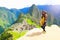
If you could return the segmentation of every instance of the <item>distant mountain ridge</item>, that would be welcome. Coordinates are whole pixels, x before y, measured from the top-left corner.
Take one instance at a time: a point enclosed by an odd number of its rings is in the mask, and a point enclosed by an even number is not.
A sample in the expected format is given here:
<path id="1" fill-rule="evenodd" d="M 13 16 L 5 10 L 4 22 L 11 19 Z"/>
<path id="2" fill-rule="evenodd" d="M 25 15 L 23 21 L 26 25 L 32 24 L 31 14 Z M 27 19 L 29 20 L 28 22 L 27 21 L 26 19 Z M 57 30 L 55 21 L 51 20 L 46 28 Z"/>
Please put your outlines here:
<path id="1" fill-rule="evenodd" d="M 52 13 L 53 9 L 51 12 L 50 8 L 52 7 L 49 6 L 59 6 L 57 5 L 36 5 L 39 10 L 44 10 L 51 13 L 52 14 L 56 16 L 59 16 L 60 12 L 57 13 L 53 12 Z M 29 8 L 31 7 L 25 7 L 27 8 L 17 9 L 18 10 L 19 10 L 26 14 L 27 13 L 29 12 Z M 34 4 L 33 3 L 33 5 L 34 5 Z"/>

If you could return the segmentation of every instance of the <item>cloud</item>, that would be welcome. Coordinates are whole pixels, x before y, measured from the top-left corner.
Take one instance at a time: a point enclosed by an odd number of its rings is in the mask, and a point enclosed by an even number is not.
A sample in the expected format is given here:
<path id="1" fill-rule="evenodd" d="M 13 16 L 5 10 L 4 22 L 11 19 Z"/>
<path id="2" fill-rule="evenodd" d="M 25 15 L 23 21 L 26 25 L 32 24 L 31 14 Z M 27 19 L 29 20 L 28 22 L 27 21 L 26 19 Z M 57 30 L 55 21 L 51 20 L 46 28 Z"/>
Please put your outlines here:
<path id="1" fill-rule="evenodd" d="M 33 4 L 40 5 L 57 5 L 58 4 L 59 6 L 60 2 L 59 0 L 0 0 L 0 6 L 3 7 L 11 8 L 15 8 L 19 9 L 20 8 L 29 7 Z"/>

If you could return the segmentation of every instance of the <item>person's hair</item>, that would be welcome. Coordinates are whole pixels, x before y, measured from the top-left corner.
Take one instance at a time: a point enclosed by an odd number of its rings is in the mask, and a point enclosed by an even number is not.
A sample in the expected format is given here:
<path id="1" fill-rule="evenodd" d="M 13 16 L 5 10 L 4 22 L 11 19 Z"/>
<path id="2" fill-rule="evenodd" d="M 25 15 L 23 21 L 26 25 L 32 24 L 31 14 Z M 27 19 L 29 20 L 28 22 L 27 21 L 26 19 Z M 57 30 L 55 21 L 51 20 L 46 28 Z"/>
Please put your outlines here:
<path id="1" fill-rule="evenodd" d="M 46 17 L 45 16 L 45 14 L 48 14 L 44 11 L 42 11 L 42 16 Z"/>

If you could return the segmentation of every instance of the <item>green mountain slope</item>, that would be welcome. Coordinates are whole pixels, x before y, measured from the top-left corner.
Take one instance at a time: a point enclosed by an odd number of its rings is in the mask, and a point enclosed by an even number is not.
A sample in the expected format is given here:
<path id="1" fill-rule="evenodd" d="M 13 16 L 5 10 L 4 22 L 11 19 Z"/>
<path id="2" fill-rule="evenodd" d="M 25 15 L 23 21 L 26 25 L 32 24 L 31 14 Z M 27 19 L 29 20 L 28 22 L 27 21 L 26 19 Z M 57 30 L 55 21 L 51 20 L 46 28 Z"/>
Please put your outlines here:
<path id="1" fill-rule="evenodd" d="M 16 17 L 14 13 L 11 12 L 6 8 L 1 7 L 0 10 L 0 27 L 4 28 L 2 29 L 8 28 L 12 23 L 13 25 L 14 21 L 16 21 Z M 0 31 L 1 31 L 1 30 L 0 29 Z"/>

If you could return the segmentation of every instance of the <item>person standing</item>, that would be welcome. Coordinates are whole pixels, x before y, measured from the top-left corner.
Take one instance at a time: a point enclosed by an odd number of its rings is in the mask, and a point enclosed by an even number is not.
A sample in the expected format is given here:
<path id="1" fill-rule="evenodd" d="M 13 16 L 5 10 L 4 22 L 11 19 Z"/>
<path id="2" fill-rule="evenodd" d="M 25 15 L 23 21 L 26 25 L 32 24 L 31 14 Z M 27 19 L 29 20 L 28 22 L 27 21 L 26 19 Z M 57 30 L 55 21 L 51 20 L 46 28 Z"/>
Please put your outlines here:
<path id="1" fill-rule="evenodd" d="M 46 33 L 45 26 L 46 28 L 47 17 L 47 13 L 44 11 L 42 11 L 42 15 L 40 21 L 40 25 L 44 32 L 45 31 Z"/>

